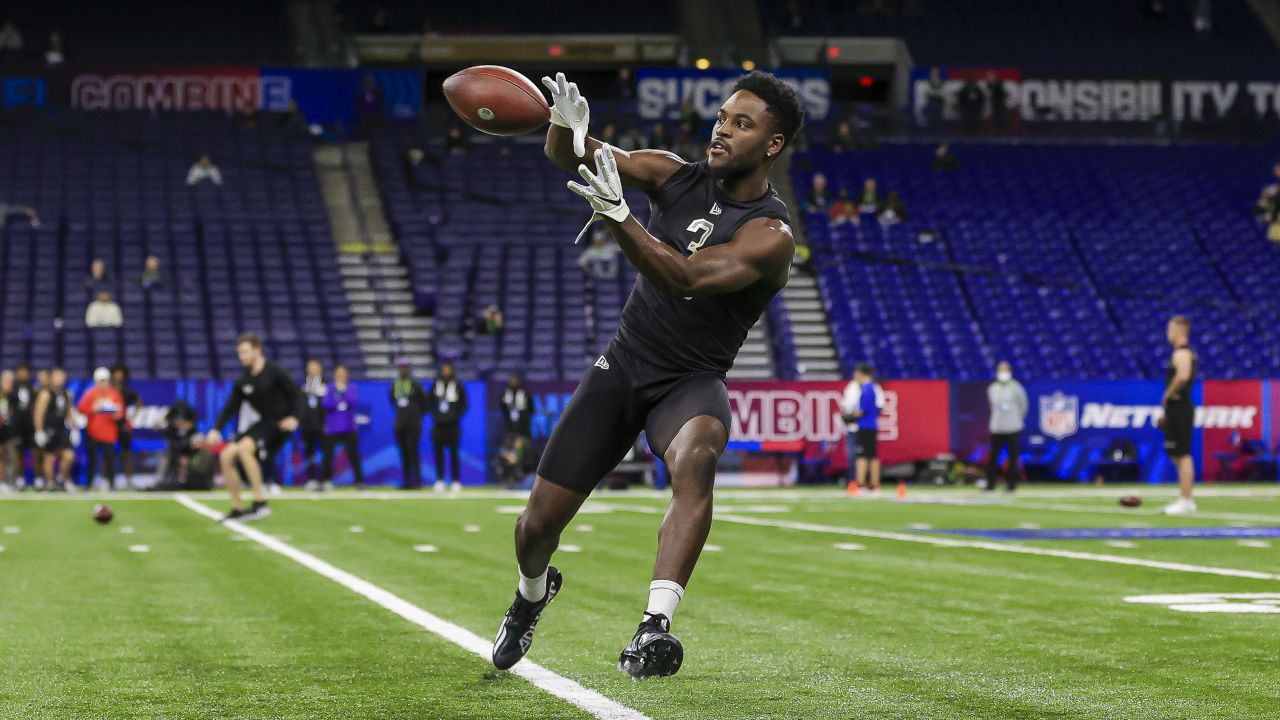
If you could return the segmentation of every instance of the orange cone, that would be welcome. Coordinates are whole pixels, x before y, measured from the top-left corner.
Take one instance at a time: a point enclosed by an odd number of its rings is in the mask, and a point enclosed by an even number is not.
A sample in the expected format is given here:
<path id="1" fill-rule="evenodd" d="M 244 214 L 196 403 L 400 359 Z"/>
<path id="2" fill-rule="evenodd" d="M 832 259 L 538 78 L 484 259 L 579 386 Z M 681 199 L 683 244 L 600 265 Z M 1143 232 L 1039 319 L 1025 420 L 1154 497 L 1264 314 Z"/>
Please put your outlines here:
<path id="1" fill-rule="evenodd" d="M 905 481 L 900 480 L 897 486 L 896 495 L 897 499 L 904 500 L 907 498 L 907 489 Z"/>
<path id="2" fill-rule="evenodd" d="M 856 481 L 849 481 L 846 487 L 846 492 L 847 496 L 852 497 L 856 497 L 859 492 L 859 487 Z"/>

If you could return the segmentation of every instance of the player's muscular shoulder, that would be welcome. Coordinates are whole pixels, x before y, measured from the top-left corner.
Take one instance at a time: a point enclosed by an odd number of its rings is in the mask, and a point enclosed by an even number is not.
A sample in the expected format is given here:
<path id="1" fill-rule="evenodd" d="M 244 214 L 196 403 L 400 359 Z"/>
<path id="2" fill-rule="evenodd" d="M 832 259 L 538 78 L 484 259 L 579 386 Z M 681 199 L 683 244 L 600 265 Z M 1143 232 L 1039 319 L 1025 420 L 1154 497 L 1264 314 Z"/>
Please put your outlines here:
<path id="1" fill-rule="evenodd" d="M 747 221 L 735 233 L 730 243 L 744 259 L 758 270 L 762 278 L 785 281 L 795 250 L 793 233 L 789 224 L 781 219 L 769 217 L 759 217 Z"/>

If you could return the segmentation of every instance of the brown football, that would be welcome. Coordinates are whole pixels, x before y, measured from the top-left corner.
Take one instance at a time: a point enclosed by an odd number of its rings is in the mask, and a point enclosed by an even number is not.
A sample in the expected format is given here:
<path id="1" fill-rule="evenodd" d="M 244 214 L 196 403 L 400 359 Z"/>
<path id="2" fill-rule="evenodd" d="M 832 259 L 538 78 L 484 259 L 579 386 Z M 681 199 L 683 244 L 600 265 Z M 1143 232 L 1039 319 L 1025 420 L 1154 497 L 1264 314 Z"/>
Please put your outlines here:
<path id="1" fill-rule="evenodd" d="M 521 74 L 508 68 L 494 65 L 480 65 L 464 69 L 447 78 L 443 84 L 443 93 L 454 112 L 473 128 L 487 134 L 503 136 L 521 135 L 540 129 L 550 120 L 550 108 L 538 86 Z"/>
<path id="2" fill-rule="evenodd" d="M 108 505 L 102 504 L 96 504 L 93 509 L 93 519 L 100 524 L 107 524 L 113 519 L 114 515 L 113 511 Z"/>
<path id="3" fill-rule="evenodd" d="M 1119 499 L 1120 504 L 1125 507 L 1138 507 L 1142 505 L 1142 500 L 1140 497 L 1133 495 L 1126 495 Z"/>

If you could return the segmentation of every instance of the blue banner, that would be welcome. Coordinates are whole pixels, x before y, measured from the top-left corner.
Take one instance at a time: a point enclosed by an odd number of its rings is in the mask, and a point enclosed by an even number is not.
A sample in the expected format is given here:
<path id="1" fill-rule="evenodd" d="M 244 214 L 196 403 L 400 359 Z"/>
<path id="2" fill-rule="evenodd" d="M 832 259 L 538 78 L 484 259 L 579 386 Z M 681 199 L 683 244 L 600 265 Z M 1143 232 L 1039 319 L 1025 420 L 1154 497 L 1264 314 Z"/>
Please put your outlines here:
<path id="1" fill-rule="evenodd" d="M 374 114 L 395 119 L 418 116 L 423 97 L 422 73 L 410 70 L 360 69 L 264 68 L 260 71 L 264 80 L 288 81 L 280 84 L 289 89 L 287 95 L 263 96 L 263 110 L 285 111 L 289 99 L 295 100 L 310 122 L 324 124 L 341 122 L 349 126 L 357 122 L 362 115 Z"/>
<path id="2" fill-rule="evenodd" d="M 732 93 L 733 85 L 745 74 L 742 70 L 723 68 L 700 70 L 692 68 L 663 67 L 659 68 L 639 68 L 636 73 L 638 114 L 649 121 L 680 119 L 683 101 L 687 98 L 698 115 L 705 120 L 713 119 L 721 105 Z M 789 68 L 764 70 L 774 74 L 796 89 L 808 121 L 824 121 L 831 110 L 831 85 L 826 68 Z"/>
<path id="3" fill-rule="evenodd" d="M 162 453 L 165 447 L 162 433 L 168 408 L 176 399 L 184 399 L 196 410 L 198 430 L 209 430 L 231 391 L 232 383 L 219 381 L 141 380 L 129 384 L 140 395 L 143 406 L 133 417 L 135 453 Z M 393 436 L 394 409 L 389 398 L 391 381 L 358 381 L 353 383 L 359 395 L 357 418 L 360 446 L 366 483 L 398 486 L 402 478 L 401 460 Z M 488 432 L 486 426 L 486 389 L 484 381 L 465 383 L 470 406 L 462 421 L 460 452 L 462 482 L 467 485 L 482 484 L 486 481 L 488 461 Z M 278 455 L 275 471 L 285 485 L 306 483 L 306 462 L 300 437 L 296 433 Z M 432 423 L 430 416 L 425 416 L 419 445 L 422 456 L 422 477 L 424 482 L 434 482 L 436 475 L 430 438 Z M 350 484 L 353 479 L 349 465 L 339 450 L 335 463 L 335 484 Z M 68 384 L 77 402 L 91 383 L 79 379 Z"/>

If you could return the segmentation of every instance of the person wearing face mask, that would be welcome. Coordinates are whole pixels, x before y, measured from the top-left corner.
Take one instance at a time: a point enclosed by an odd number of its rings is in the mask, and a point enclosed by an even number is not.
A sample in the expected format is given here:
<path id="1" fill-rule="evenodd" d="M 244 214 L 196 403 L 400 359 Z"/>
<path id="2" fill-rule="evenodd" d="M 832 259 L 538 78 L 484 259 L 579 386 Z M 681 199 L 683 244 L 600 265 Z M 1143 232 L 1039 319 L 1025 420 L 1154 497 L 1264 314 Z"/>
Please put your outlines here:
<path id="1" fill-rule="evenodd" d="M 311 490 L 325 489 L 315 460 L 317 453 L 322 451 L 324 445 L 325 411 L 323 403 L 328 389 L 323 379 L 323 365 L 320 360 L 313 358 L 306 362 L 306 375 L 300 388 L 306 401 L 302 416 L 299 420 L 299 428 L 307 470 L 307 480 L 306 487 Z"/>
<path id="2" fill-rule="evenodd" d="M 422 387 L 411 375 L 411 364 L 406 360 L 401 360 L 398 364 L 398 376 L 391 389 L 391 400 L 395 413 L 393 427 L 394 434 L 402 462 L 402 489 L 411 490 L 421 488 L 421 462 L 419 449 L 422 431 L 422 416 L 430 409 L 428 397 Z"/>
<path id="3" fill-rule="evenodd" d="M 1023 430 L 1028 408 L 1027 394 L 1021 384 L 1013 378 L 1010 363 L 1003 361 L 997 365 L 996 380 L 988 388 L 987 394 L 990 406 L 990 422 L 989 427 L 991 435 L 990 448 L 986 470 L 987 490 L 994 490 L 996 486 L 999 457 L 1002 451 L 1007 450 L 1008 455 L 1005 473 L 1007 489 L 1012 493 L 1022 473 L 1019 455 L 1019 438 Z"/>
<path id="4" fill-rule="evenodd" d="M 364 482 L 356 419 L 356 407 L 359 401 L 357 390 L 349 381 L 349 372 L 345 365 L 339 365 L 334 368 L 333 382 L 328 388 L 323 401 L 325 413 L 325 437 L 323 474 L 326 487 L 331 486 L 333 478 L 333 459 L 336 448 L 340 443 L 344 448 L 354 476 L 354 483 L 357 489 L 361 489 Z"/>
<path id="5" fill-rule="evenodd" d="M 461 421 L 468 408 L 468 400 L 464 385 L 456 379 L 455 369 L 452 363 L 446 362 L 440 366 L 439 376 L 433 384 L 429 393 L 429 411 L 434 421 L 431 437 L 435 460 L 436 480 L 434 488 L 437 492 L 445 490 L 444 473 L 445 453 L 447 449 L 451 455 L 450 476 L 450 488 L 454 491 L 461 490 L 459 452 L 461 433 Z"/>

